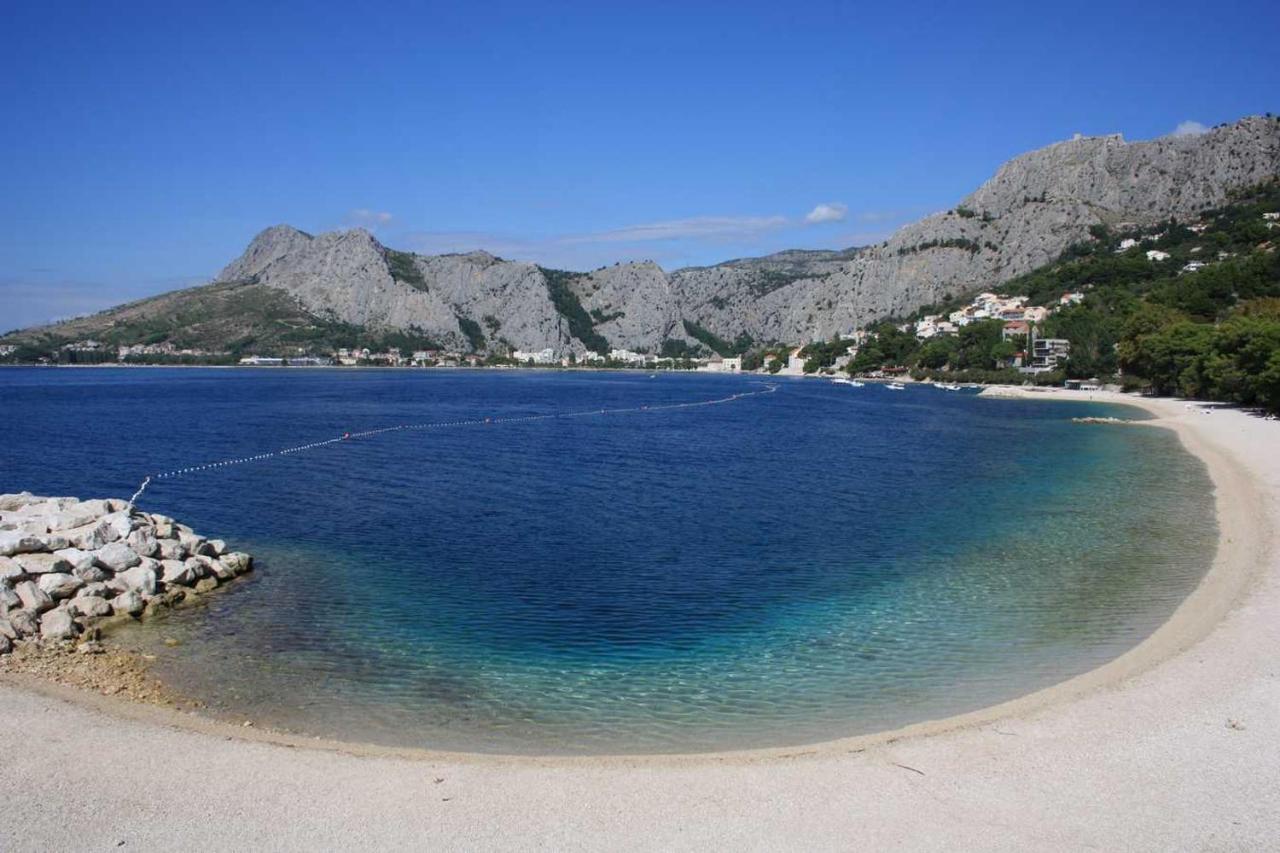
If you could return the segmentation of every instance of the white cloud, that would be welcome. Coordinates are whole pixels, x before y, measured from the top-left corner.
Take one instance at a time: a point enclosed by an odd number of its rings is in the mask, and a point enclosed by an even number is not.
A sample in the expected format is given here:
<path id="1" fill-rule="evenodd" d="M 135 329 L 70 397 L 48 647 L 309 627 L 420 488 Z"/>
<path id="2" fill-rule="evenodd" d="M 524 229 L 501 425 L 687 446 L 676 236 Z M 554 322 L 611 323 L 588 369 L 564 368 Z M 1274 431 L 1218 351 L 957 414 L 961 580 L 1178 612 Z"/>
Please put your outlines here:
<path id="1" fill-rule="evenodd" d="M 1179 123 L 1171 135 L 1178 137 L 1200 135 L 1208 132 L 1209 128 L 1199 122 L 1192 120 L 1186 120 Z"/>
<path id="2" fill-rule="evenodd" d="M 628 226 L 605 231 L 564 237 L 559 241 L 567 244 L 584 243 L 640 242 L 685 239 L 745 237 L 780 228 L 788 224 L 787 218 L 781 216 L 759 217 L 734 217 L 704 216 Z"/>
<path id="3" fill-rule="evenodd" d="M 348 224 L 371 228 L 390 223 L 394 218 L 391 213 L 384 211 L 377 211 L 365 208 L 358 208 L 350 211 L 345 219 Z"/>
<path id="4" fill-rule="evenodd" d="M 843 221 L 847 217 L 848 209 L 846 205 L 836 202 L 817 204 L 805 217 L 805 223 L 814 224 Z"/>

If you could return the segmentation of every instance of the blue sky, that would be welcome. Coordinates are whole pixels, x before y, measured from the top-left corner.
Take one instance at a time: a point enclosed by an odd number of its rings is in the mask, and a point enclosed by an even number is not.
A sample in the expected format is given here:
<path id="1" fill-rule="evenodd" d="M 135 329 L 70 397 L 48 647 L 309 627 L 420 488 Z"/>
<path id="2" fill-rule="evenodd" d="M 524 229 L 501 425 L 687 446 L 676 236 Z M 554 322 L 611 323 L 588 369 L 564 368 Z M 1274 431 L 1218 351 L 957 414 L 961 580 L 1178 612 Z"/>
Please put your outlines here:
<path id="1" fill-rule="evenodd" d="M 903 223 L 954 204 L 1012 155 L 1081 133 L 1153 138 L 1189 121 L 1209 125 L 1280 108 L 1280 4 L 1272 2 L 1027 4 L 837 3 L 323 3 L 7 2 L 0 41 L 0 329 L 23 326 L 210 279 L 261 228 L 284 221 L 313 232 L 361 225 L 393 247 L 433 252 L 487 248 L 502 256 L 579 269 L 646 257 L 672 268 L 795 247 L 841 247 L 877 241 Z"/>

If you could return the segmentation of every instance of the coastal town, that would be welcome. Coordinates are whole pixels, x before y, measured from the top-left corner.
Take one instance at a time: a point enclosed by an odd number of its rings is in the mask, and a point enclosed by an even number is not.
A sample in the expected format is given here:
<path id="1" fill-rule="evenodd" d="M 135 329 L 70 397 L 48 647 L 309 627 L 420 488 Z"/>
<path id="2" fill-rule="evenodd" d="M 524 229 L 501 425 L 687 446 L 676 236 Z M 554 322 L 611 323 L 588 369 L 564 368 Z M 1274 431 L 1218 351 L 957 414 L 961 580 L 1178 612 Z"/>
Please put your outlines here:
<path id="1" fill-rule="evenodd" d="M 718 373 L 752 372 L 784 375 L 832 374 L 847 368 L 871 332 L 863 328 L 836 336 L 845 346 L 832 363 L 815 366 L 807 354 L 810 345 L 768 347 L 753 364 L 741 354 L 725 355 L 715 352 L 677 357 L 617 348 L 604 352 L 561 352 L 549 347 L 534 351 L 514 349 L 506 355 L 487 355 L 453 350 L 347 347 L 321 354 L 300 346 L 294 354 L 244 355 L 235 358 L 231 352 L 179 347 L 170 342 L 113 346 L 90 338 L 61 346 L 59 364 L 202 364 L 222 362 L 245 367 L 318 367 L 473 368 L 488 367 L 676 369 Z M 1085 298 L 1082 292 L 1064 293 L 1057 307 L 1030 306 L 1025 296 L 1001 296 L 990 291 L 976 295 L 969 305 L 944 315 L 930 314 L 897 327 L 921 341 L 954 336 L 971 323 L 997 320 L 1003 323 L 1002 337 L 1022 345 L 1002 366 L 1033 373 L 1053 370 L 1070 354 L 1069 340 L 1037 337 L 1036 329 L 1055 308 L 1077 304 Z M 14 355 L 16 346 L 0 346 L 0 359 Z"/>

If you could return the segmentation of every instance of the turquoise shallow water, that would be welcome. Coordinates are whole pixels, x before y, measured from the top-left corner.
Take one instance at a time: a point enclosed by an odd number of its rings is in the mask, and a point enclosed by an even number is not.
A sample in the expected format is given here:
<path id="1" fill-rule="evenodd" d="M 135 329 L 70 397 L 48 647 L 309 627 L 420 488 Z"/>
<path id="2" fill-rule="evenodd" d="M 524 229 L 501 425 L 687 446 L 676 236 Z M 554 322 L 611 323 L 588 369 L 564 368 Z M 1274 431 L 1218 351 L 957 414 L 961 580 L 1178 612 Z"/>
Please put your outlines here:
<path id="1" fill-rule="evenodd" d="M 1117 656 L 1155 630 L 1198 583 L 1211 560 L 1217 538 L 1207 472 L 1163 429 L 1074 425 L 1073 415 L 1137 413 L 1099 405 L 989 400 L 922 387 L 901 392 L 784 380 L 778 393 L 708 408 L 389 435 L 152 485 L 143 506 L 172 514 L 257 555 L 260 571 L 207 604 L 143 626 L 125 639 L 156 654 L 160 675 L 222 714 L 319 735 L 411 746 L 517 752 L 685 751 L 803 743 L 884 729 L 982 707 L 1071 677 Z M 0 404 L 23 415 L 0 424 L 5 489 L 84 494 L 126 494 L 143 473 L 399 423 L 702 400 L 756 387 L 752 378 L 671 375 L 370 371 L 81 371 L 0 371 Z"/>

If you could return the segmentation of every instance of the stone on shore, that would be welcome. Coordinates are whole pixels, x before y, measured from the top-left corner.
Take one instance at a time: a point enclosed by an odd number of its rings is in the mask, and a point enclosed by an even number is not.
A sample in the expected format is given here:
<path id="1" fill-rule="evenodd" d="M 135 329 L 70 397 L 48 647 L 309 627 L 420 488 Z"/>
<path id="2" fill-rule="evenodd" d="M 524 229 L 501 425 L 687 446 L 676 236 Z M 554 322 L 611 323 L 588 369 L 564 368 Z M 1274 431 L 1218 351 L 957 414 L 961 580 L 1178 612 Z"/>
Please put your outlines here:
<path id="1" fill-rule="evenodd" d="M 186 559 L 188 555 L 188 551 L 180 542 L 175 539 L 169 538 L 162 538 L 158 540 L 158 552 L 157 557 L 162 560 L 176 560 L 180 561 Z"/>
<path id="2" fill-rule="evenodd" d="M 25 491 L 20 493 L 0 494 L 0 512 L 12 512 L 20 509 L 32 503 L 35 503 L 41 500 L 30 493 Z"/>
<path id="3" fill-rule="evenodd" d="M 11 588 L 0 582 L 0 613 L 21 607 L 21 600 Z"/>
<path id="4" fill-rule="evenodd" d="M 71 611 L 79 616 L 87 618 L 98 618 L 112 615 L 113 608 L 106 598 L 95 595 L 79 596 L 72 599 L 68 606 Z"/>
<path id="5" fill-rule="evenodd" d="M 33 637 L 39 633 L 39 621 L 37 615 L 28 610 L 14 610 L 7 614 L 7 620 L 19 638 Z"/>
<path id="6" fill-rule="evenodd" d="M 85 569 L 96 566 L 96 556 L 90 551 L 81 549 L 77 547 L 72 547 L 55 551 L 55 556 L 60 557 L 68 561 L 71 565 L 71 571 L 78 574 L 81 569 Z"/>
<path id="7" fill-rule="evenodd" d="M 213 576 L 203 578 L 196 582 L 194 589 L 197 594 L 204 594 L 214 590 L 218 587 L 219 583 L 218 579 Z"/>
<path id="8" fill-rule="evenodd" d="M 53 599 L 35 583 L 28 580 L 20 583 L 15 587 L 15 591 L 19 598 L 24 609 L 35 613 L 39 613 L 54 608 Z"/>
<path id="9" fill-rule="evenodd" d="M 55 554 L 47 553 L 28 553 L 19 555 L 13 559 L 27 575 L 34 575 L 61 572 L 71 572 L 72 564 L 66 559 Z"/>
<path id="10" fill-rule="evenodd" d="M 17 562 L 9 557 L 0 557 L 0 581 L 4 581 L 15 582 L 25 578 L 25 572 Z"/>
<path id="11" fill-rule="evenodd" d="M 224 541 L 215 539 L 205 540 L 195 553 L 203 556 L 216 557 L 220 557 L 226 552 L 226 545 Z"/>
<path id="12" fill-rule="evenodd" d="M 106 568 L 114 572 L 121 572 L 138 565 L 141 561 L 141 557 L 126 544 L 114 541 L 97 552 L 97 561 Z"/>
<path id="13" fill-rule="evenodd" d="M 162 572 L 161 577 L 162 583 L 189 586 L 195 583 L 200 576 L 196 570 L 185 562 L 177 560 L 161 560 Z"/>
<path id="14" fill-rule="evenodd" d="M 241 552 L 224 553 L 219 559 L 219 563 L 230 572 L 234 576 L 239 576 L 249 572 L 252 568 L 252 558 L 248 554 Z"/>
<path id="15" fill-rule="evenodd" d="M 72 639 L 76 636 L 77 626 L 72 615 L 69 611 L 59 608 L 45 613 L 40 619 L 40 635 L 42 639 L 52 641 Z"/>
<path id="16" fill-rule="evenodd" d="M 101 582 L 107 580 L 110 576 L 105 570 L 95 564 L 84 568 L 78 567 L 74 568 L 72 573 L 85 582 L 90 583 Z"/>
<path id="17" fill-rule="evenodd" d="M 122 593 L 109 601 L 114 614 L 135 616 L 143 612 L 147 604 L 137 591 L 130 590 Z"/>
<path id="18" fill-rule="evenodd" d="M 63 535 L 67 538 L 73 547 L 87 551 L 95 551 L 105 546 L 109 542 L 103 534 L 103 525 L 94 523 L 80 527 L 63 531 Z"/>
<path id="19" fill-rule="evenodd" d="M 66 573 L 48 573 L 40 576 L 37 581 L 39 588 L 56 601 L 71 597 L 84 585 L 84 581 L 72 574 Z"/>
<path id="20" fill-rule="evenodd" d="M 6 531 L 0 533 L 0 556 L 10 557 L 15 555 L 40 552 L 46 550 L 46 543 L 38 536 L 20 531 Z"/>
<path id="21" fill-rule="evenodd" d="M 127 536 L 127 544 L 133 551 L 142 557 L 155 557 L 158 551 L 158 545 L 156 539 L 149 528 L 138 528 Z"/>
<path id="22" fill-rule="evenodd" d="M 78 592 L 76 597 L 93 596 L 110 597 L 114 594 L 105 582 L 95 581 L 93 582 L 87 582 L 85 586 Z"/>
<path id="23" fill-rule="evenodd" d="M 134 524 L 127 511 L 121 511 L 105 516 L 101 522 L 109 530 L 108 535 L 114 535 L 113 541 L 126 539 L 134 529 Z"/>
<path id="24" fill-rule="evenodd" d="M 117 573 L 114 579 L 117 583 L 122 583 L 126 592 L 135 591 L 147 596 L 154 595 L 156 591 L 157 579 L 156 571 L 149 566 L 143 566 L 139 565 L 122 572 Z"/>

